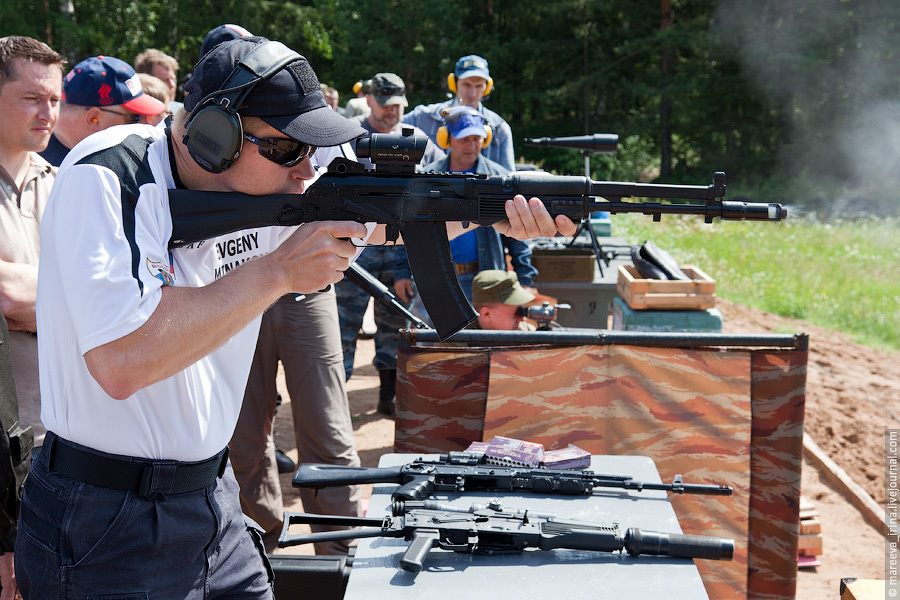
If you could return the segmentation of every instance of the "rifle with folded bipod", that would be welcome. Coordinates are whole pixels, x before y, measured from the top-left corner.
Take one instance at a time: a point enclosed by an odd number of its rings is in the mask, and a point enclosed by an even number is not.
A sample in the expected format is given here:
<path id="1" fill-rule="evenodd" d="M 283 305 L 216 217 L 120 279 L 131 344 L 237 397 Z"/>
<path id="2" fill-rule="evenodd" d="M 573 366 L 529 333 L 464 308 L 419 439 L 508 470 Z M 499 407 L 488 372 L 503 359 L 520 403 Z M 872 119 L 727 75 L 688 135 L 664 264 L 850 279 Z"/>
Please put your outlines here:
<path id="1" fill-rule="evenodd" d="M 393 500 L 423 500 L 436 491 L 467 492 L 529 492 L 554 495 L 590 495 L 597 488 L 612 488 L 632 491 L 659 490 L 682 494 L 732 495 L 731 486 L 684 483 L 682 475 L 676 475 L 671 484 L 635 481 L 632 477 L 596 473 L 589 471 L 575 471 L 525 468 L 483 464 L 477 456 L 465 453 L 444 454 L 436 461 L 419 459 L 399 467 L 374 468 L 305 463 L 298 468 L 292 480 L 292 486 L 319 489 L 326 487 L 372 483 L 396 483 L 401 485 L 392 495 Z"/>

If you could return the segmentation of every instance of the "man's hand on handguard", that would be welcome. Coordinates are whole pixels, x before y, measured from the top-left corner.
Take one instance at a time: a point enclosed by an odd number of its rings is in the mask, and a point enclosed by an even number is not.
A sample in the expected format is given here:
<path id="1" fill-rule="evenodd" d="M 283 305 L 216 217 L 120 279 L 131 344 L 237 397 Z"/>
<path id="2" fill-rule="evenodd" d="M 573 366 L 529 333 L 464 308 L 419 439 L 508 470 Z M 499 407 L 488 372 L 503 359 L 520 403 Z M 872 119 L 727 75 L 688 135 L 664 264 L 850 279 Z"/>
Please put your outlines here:
<path id="1" fill-rule="evenodd" d="M 568 217 L 560 215 L 553 219 L 541 201 L 537 198 L 532 198 L 527 201 L 522 195 L 518 195 L 512 200 L 508 200 L 505 205 L 508 221 L 495 224 L 494 228 L 500 233 L 521 241 L 538 237 L 551 237 L 559 233 L 565 236 L 573 236 L 576 230 L 576 226 Z"/>
<path id="2" fill-rule="evenodd" d="M 367 233 L 365 225 L 350 221 L 324 221 L 305 224 L 297 229 L 274 253 L 283 269 L 291 292 L 304 294 L 318 291 L 341 280 L 357 250 L 349 238 L 354 237 L 365 238 Z"/>

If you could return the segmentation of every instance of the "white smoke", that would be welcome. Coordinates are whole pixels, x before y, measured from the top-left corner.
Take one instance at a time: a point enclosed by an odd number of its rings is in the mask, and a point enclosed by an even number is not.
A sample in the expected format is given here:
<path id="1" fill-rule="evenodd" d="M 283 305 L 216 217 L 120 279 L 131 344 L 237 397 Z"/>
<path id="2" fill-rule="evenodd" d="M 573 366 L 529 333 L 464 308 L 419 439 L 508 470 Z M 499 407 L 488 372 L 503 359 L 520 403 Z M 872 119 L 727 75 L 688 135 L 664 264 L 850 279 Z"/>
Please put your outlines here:
<path id="1" fill-rule="evenodd" d="M 800 185 L 795 194 L 802 199 L 824 198 L 837 211 L 896 213 L 900 204 L 900 3 L 896 0 L 871 0 L 849 3 L 838 0 L 763 0 L 755 3 L 744 0 L 722 0 L 716 10 L 714 34 L 737 51 L 743 70 L 788 120 L 788 138 L 778 157 L 784 173 L 796 175 Z"/>

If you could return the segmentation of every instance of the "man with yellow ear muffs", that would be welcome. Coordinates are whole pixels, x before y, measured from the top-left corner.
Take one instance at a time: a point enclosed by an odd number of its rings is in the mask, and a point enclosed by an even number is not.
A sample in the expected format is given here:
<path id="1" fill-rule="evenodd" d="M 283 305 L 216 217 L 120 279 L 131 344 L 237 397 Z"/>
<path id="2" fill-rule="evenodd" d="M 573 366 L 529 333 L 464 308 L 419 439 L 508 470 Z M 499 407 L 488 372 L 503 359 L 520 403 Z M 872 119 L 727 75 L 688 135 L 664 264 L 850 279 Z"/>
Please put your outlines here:
<path id="1" fill-rule="evenodd" d="M 344 116 L 350 118 L 361 115 L 365 117 L 369 115 L 370 111 L 367 103 L 366 96 L 368 94 L 371 83 L 371 79 L 357 81 L 352 88 L 356 97 L 347 101 L 344 110 Z"/>
<path id="2" fill-rule="evenodd" d="M 528 244 L 504 236 L 489 228 L 479 227 L 450 240 L 451 253 L 458 279 L 465 295 L 471 302 L 474 276 L 482 270 L 507 270 L 506 253 L 510 256 L 513 269 L 522 285 L 529 289 L 537 274 L 537 270 L 531 263 L 532 250 Z M 422 167 L 423 172 L 470 173 L 488 175 L 506 175 L 510 170 L 481 154 L 494 134 L 492 129 L 478 110 L 471 107 L 460 106 L 440 111 L 444 122 L 437 134 L 439 145 L 449 149 L 449 155 Z M 428 323 L 429 317 L 418 297 L 412 279 L 405 246 L 397 246 L 393 271 L 395 291 L 402 300 L 410 303 L 410 310 Z"/>
<path id="3" fill-rule="evenodd" d="M 470 107 L 478 111 L 492 131 L 491 139 L 482 151 L 483 155 L 511 171 L 515 170 L 515 161 L 511 129 L 508 123 L 496 113 L 484 107 L 483 100 L 492 92 L 494 83 L 489 73 L 487 60 L 477 55 L 467 55 L 457 61 L 454 72 L 449 74 L 447 80 L 448 88 L 455 94 L 454 98 L 444 102 L 427 105 L 419 105 L 403 117 L 403 122 L 417 126 L 424 131 L 433 141 L 438 142 L 437 135 L 445 120 L 440 111 L 465 106 Z"/>

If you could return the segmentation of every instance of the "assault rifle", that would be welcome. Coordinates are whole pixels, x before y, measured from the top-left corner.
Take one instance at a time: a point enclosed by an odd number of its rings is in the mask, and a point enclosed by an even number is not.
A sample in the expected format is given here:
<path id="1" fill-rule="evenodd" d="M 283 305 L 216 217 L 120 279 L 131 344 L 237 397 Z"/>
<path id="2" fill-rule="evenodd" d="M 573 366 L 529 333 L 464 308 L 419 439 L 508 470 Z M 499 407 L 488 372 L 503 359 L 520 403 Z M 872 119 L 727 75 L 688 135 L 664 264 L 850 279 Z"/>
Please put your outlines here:
<path id="1" fill-rule="evenodd" d="M 512 467 L 482 464 L 479 459 L 461 452 L 454 455 L 444 455 L 437 461 L 417 460 L 399 467 L 373 468 L 307 463 L 301 464 L 292 479 L 292 486 L 317 489 L 338 486 L 371 483 L 396 483 L 401 485 L 392 495 L 393 500 L 423 500 L 435 491 L 470 492 L 530 492 L 555 495 L 589 495 L 597 488 L 609 488 L 638 491 L 647 490 L 660 490 L 682 494 L 731 495 L 731 486 L 683 483 L 681 475 L 676 475 L 671 484 L 634 481 L 633 477 L 595 473 L 590 471 L 574 471 Z"/>
<path id="2" fill-rule="evenodd" d="M 347 220 L 386 224 L 388 239 L 396 241 L 400 232 L 409 249 L 409 261 L 421 297 L 442 341 L 478 317 L 460 288 L 452 260 L 446 228 L 446 222 L 474 223 L 486 227 L 506 219 L 505 202 L 517 194 L 540 198 L 552 216 L 565 215 L 576 221 L 598 210 L 613 213 L 639 212 L 658 220 L 664 214 L 700 214 L 708 223 L 714 219 L 779 221 L 787 215 L 782 205 L 724 201 L 725 173 L 716 173 L 710 186 L 670 185 L 593 181 L 585 177 L 547 175 L 523 172 L 502 176 L 413 172 L 423 154 L 427 137 L 413 135 L 411 128 L 404 135 L 374 134 L 357 142 L 357 154 L 375 164 L 375 170 L 367 170 L 362 164 L 339 157 L 334 159 L 325 173 L 302 194 L 254 196 L 232 192 L 210 192 L 172 189 L 168 191 L 173 227 L 170 249 L 248 228 L 329 220 Z M 621 201 L 625 196 L 702 201 L 695 204 Z"/>
<path id="3" fill-rule="evenodd" d="M 506 511 L 501 507 L 466 511 L 425 508 L 420 501 L 393 504 L 394 517 L 381 518 L 347 517 L 286 512 L 278 546 L 283 547 L 309 543 L 374 537 L 401 538 L 411 542 L 400 561 L 401 569 L 419 573 L 428 554 L 434 546 L 460 553 L 492 555 L 503 554 L 518 554 L 529 548 L 545 551 L 556 549 L 571 549 L 606 552 L 626 551 L 633 556 L 644 554 L 731 561 L 734 551 L 734 539 L 647 531 L 629 527 L 623 534 L 617 523 L 607 525 L 558 519 L 551 515 L 539 516 L 528 511 Z M 363 526 L 355 530 L 318 532 L 307 534 L 289 534 L 289 527 L 295 523 L 352 527 Z"/>

